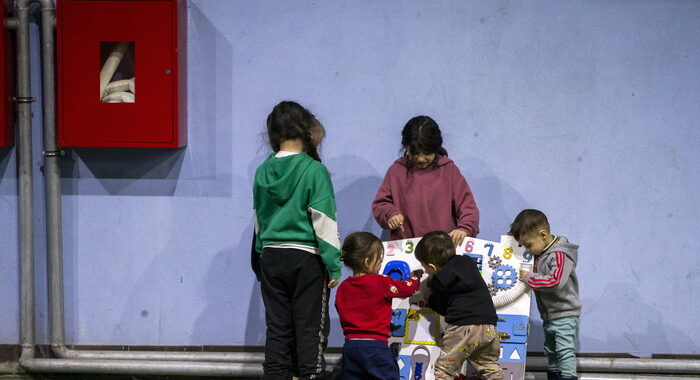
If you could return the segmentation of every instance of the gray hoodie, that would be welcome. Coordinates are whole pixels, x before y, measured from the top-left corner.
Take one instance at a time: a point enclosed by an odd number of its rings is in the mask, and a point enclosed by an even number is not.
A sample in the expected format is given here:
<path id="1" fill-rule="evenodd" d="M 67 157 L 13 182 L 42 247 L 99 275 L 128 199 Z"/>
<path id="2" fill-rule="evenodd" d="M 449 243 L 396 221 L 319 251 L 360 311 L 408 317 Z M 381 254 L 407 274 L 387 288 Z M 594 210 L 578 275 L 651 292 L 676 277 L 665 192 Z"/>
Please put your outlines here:
<path id="1" fill-rule="evenodd" d="M 554 244 L 542 254 L 535 259 L 535 271 L 525 276 L 525 282 L 534 290 L 539 311 L 543 320 L 549 320 L 580 315 L 581 305 L 578 293 L 578 282 L 575 269 L 578 258 L 578 245 L 569 243 L 566 237 L 560 236 Z"/>

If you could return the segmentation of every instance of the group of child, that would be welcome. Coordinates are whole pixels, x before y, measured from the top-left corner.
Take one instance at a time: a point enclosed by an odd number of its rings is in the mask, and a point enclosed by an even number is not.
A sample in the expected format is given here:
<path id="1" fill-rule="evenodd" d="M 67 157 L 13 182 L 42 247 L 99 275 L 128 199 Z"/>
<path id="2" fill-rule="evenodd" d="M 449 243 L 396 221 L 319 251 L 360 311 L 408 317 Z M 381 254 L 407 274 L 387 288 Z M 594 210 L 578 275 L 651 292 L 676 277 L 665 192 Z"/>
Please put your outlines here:
<path id="1" fill-rule="evenodd" d="M 421 237 L 414 254 L 424 269 L 412 271 L 410 280 L 400 281 L 379 274 L 384 252 L 382 242 L 370 232 L 356 232 L 348 235 L 341 246 L 338 233 L 334 192 L 328 172 L 320 160 L 317 149 L 325 135 L 323 125 L 307 110 L 296 102 L 284 101 L 274 107 L 267 119 L 267 133 L 273 153 L 257 169 L 253 186 L 255 227 L 253 268 L 259 276 L 266 313 L 267 330 L 263 379 L 320 379 L 326 377 L 324 355 L 329 329 L 329 290 L 339 284 L 335 303 L 346 340 L 343 348 L 342 379 L 399 379 L 398 363 L 388 347 L 393 298 L 410 296 L 417 291 L 424 273 L 429 287 L 428 307 L 444 316 L 446 327 L 440 341 L 441 353 L 434 366 L 435 379 L 452 379 L 459 373 L 465 360 L 469 360 L 484 380 L 503 379 L 503 372 L 498 363 L 500 341 L 496 329 L 497 315 L 487 287 L 474 261 L 467 256 L 457 255 L 455 248 L 467 237 L 475 237 L 479 231 L 479 212 L 467 182 L 442 145 L 442 136 L 437 123 L 429 116 L 417 116 L 408 121 L 402 132 L 403 155 L 389 168 L 372 205 L 372 212 L 379 225 L 390 231 L 392 240 Z M 569 243 L 565 237 L 552 235 L 546 216 L 538 210 L 524 210 L 512 221 L 510 234 L 536 258 L 533 273 L 521 271 L 520 277 L 535 293 L 545 332 L 545 354 L 549 360 L 548 379 L 576 379 L 575 343 L 578 335 L 580 308 L 576 273 L 577 246 Z M 341 261 L 354 272 L 340 284 Z"/>

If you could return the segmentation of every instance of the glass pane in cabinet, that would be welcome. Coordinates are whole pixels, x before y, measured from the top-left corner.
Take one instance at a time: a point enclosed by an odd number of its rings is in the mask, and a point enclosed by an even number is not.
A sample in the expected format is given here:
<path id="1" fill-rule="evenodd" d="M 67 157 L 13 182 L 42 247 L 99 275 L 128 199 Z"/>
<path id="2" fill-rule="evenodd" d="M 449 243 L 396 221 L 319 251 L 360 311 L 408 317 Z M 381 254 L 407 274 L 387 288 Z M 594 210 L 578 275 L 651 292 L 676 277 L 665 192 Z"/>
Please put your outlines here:
<path id="1" fill-rule="evenodd" d="M 135 65 L 134 42 L 128 41 L 102 41 L 100 49 L 100 72 L 99 79 L 100 101 L 104 103 L 135 103 Z"/>

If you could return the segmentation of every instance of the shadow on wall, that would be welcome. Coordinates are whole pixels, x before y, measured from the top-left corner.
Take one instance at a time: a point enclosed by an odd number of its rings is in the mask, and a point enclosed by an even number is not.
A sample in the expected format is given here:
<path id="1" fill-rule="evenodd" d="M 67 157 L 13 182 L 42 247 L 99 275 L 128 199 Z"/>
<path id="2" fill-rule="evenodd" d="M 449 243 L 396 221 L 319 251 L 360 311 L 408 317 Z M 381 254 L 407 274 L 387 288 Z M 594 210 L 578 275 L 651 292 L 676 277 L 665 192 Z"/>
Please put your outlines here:
<path id="1" fill-rule="evenodd" d="M 185 148 L 176 149 L 112 148 L 76 148 L 67 150 L 67 155 L 61 161 L 61 173 L 63 180 L 62 190 L 63 195 L 141 195 L 172 196 L 178 184 Z M 73 183 L 68 182 L 77 182 L 77 186 Z"/>
<path id="2" fill-rule="evenodd" d="M 0 195 L 17 195 L 17 190 L 16 186 L 10 186 L 16 183 L 17 172 L 7 173 L 7 169 L 11 160 L 15 156 L 11 153 L 13 152 L 13 147 L 0 147 Z"/>
<path id="3" fill-rule="evenodd" d="M 674 354 L 695 354 L 700 353 L 700 342 L 693 341 L 692 336 L 674 326 L 675 321 L 669 318 L 664 310 L 660 310 L 652 304 L 645 303 L 638 290 L 628 283 L 610 282 L 601 293 L 605 295 L 605 301 L 588 298 L 582 298 L 582 310 L 580 334 L 579 342 L 585 342 L 585 352 L 615 352 L 626 351 L 626 347 L 632 347 L 630 354 L 638 356 L 649 356 L 654 353 L 659 354 L 669 353 Z M 595 313 L 599 314 L 594 320 L 603 321 L 608 318 L 601 318 L 600 314 L 606 314 L 609 318 L 613 318 L 617 321 L 608 326 L 592 326 L 588 324 L 586 316 Z M 676 347 L 677 352 L 658 352 L 657 347 Z M 635 303 L 634 310 L 629 309 L 630 302 Z M 689 313 L 686 317 L 692 319 L 697 317 Z M 614 330 L 613 326 L 625 326 Z M 640 314 L 644 314 L 644 318 L 638 318 Z M 621 303 L 617 300 L 628 300 Z"/>
<path id="4" fill-rule="evenodd" d="M 700 345 L 683 332 L 672 325 L 672 321 L 664 322 L 663 312 L 656 309 L 651 305 L 639 302 L 642 298 L 636 289 L 625 283 L 610 283 L 602 293 L 606 295 L 606 301 L 602 302 L 592 298 L 582 298 L 582 310 L 578 343 L 575 351 L 580 353 L 593 352 L 622 352 L 626 351 L 625 347 L 632 346 L 632 351 L 626 352 L 636 356 L 648 357 L 652 354 L 663 354 L 668 352 L 657 352 L 653 347 L 679 347 L 683 353 L 695 353 L 700 352 Z M 528 352 L 542 352 L 544 345 L 544 334 L 542 328 L 542 322 L 533 297 L 530 320 L 530 334 L 528 340 Z M 605 313 L 619 321 L 607 326 L 592 326 L 587 323 L 587 315 L 591 315 L 597 312 Z M 636 310 L 643 313 L 645 326 L 634 325 L 642 320 L 634 317 L 635 312 L 629 310 L 627 303 L 623 304 L 615 301 L 621 299 L 636 300 Z M 594 311 L 597 307 L 604 308 L 606 311 Z M 585 342 L 585 349 L 581 350 L 581 342 Z M 614 326 L 625 326 L 621 329 L 615 329 Z M 597 316 L 595 320 L 604 320 Z"/>
<path id="5" fill-rule="evenodd" d="M 372 170 L 373 166 L 364 158 L 353 155 L 341 155 L 324 162 L 330 172 L 335 191 L 338 219 L 338 225 L 341 241 L 349 234 L 356 231 L 366 231 L 371 232 L 378 236 L 383 232 L 372 216 L 371 204 L 381 183 L 383 177 Z M 329 302 L 330 312 L 330 322 L 329 347 L 343 347 L 344 337 L 334 304 L 336 288 L 331 292 L 331 298 Z M 341 279 L 346 278 L 350 272 L 345 267 Z"/>
<path id="6" fill-rule="evenodd" d="M 480 212 L 480 229 L 479 238 L 494 241 L 500 241 L 500 236 L 508 233 L 510 225 L 516 215 L 522 210 L 529 207 L 529 203 L 524 199 L 518 191 L 495 173 L 482 161 L 472 157 L 457 162 L 473 193 Z"/>
<path id="7" fill-rule="evenodd" d="M 382 176 L 375 172 L 371 171 L 372 166 L 369 161 L 361 157 L 352 155 L 341 155 L 324 163 L 330 172 L 336 197 L 339 231 L 342 239 L 350 233 L 357 231 L 369 231 L 379 236 L 383 232 L 372 216 L 371 204 L 382 181 Z"/>
<path id="8" fill-rule="evenodd" d="M 238 331 L 236 323 L 242 324 L 240 286 L 237 281 L 248 268 L 239 268 L 235 263 L 235 256 L 243 253 L 237 248 L 226 248 L 214 253 L 209 252 L 205 247 L 199 252 L 171 257 L 174 250 L 166 246 L 160 253 L 151 257 L 148 263 L 138 270 L 141 275 L 136 282 L 123 289 L 129 290 L 129 296 L 125 298 L 126 304 L 120 306 L 124 313 L 121 319 L 113 329 L 110 342 L 140 344 L 146 342 L 150 345 L 178 345 L 187 344 L 199 346 L 204 345 L 236 345 L 235 336 Z M 206 273 L 199 273 L 198 268 L 205 269 L 200 265 L 193 265 L 194 260 L 199 263 L 208 263 Z"/>
<path id="9" fill-rule="evenodd" d="M 242 260 L 244 267 L 240 269 L 247 277 L 251 278 L 252 284 L 252 288 L 247 311 L 245 333 L 243 345 L 250 346 L 265 346 L 266 332 L 265 309 L 262 298 L 260 283 L 256 280 L 255 275 L 250 264 L 250 259 L 254 229 L 252 222 L 242 234 L 237 245 L 237 252 L 247 259 Z M 266 145 L 261 144 L 261 148 L 265 152 L 255 156 L 250 162 L 247 168 L 248 181 L 251 185 L 250 191 L 252 194 L 252 185 L 257 167 L 264 162 L 270 152 Z M 252 216 L 252 202 L 251 204 L 251 218 Z"/>
<path id="10" fill-rule="evenodd" d="M 188 340 L 194 345 L 238 345 L 236 338 L 239 329 L 235 326 L 242 326 L 244 322 L 243 306 L 245 301 L 241 296 L 245 291 L 237 282 L 237 278 L 249 278 L 250 267 L 239 267 L 236 263 L 235 257 L 249 255 L 250 245 L 247 250 L 241 250 L 240 245 L 225 249 L 218 252 L 211 260 L 204 284 L 199 296 L 203 301 L 204 308 L 198 311 L 198 316 L 192 328 L 192 333 Z M 249 228 L 252 235 L 252 225 Z"/>
<path id="11" fill-rule="evenodd" d="M 247 311 L 245 333 L 243 344 L 247 346 L 264 346 L 266 334 L 265 309 L 262 298 L 260 282 L 256 280 L 252 267 L 249 264 L 239 270 L 246 273 L 246 277 L 250 277 L 252 282 L 252 288 Z M 243 233 L 237 247 L 238 254 L 250 259 L 254 229 L 251 223 Z M 249 259 L 242 262 L 250 263 Z"/>

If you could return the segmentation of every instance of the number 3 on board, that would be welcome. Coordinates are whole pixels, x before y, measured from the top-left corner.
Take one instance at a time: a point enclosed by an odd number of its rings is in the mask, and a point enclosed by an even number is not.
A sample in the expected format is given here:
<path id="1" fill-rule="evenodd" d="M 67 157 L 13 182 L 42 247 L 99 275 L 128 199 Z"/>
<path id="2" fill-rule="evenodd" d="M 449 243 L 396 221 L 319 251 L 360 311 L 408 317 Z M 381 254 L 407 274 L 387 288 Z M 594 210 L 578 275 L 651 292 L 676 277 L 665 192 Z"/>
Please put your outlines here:
<path id="1" fill-rule="evenodd" d="M 406 244 L 407 247 L 405 251 L 406 254 L 410 254 L 413 253 L 414 249 L 414 243 L 411 241 L 407 241 Z"/>

